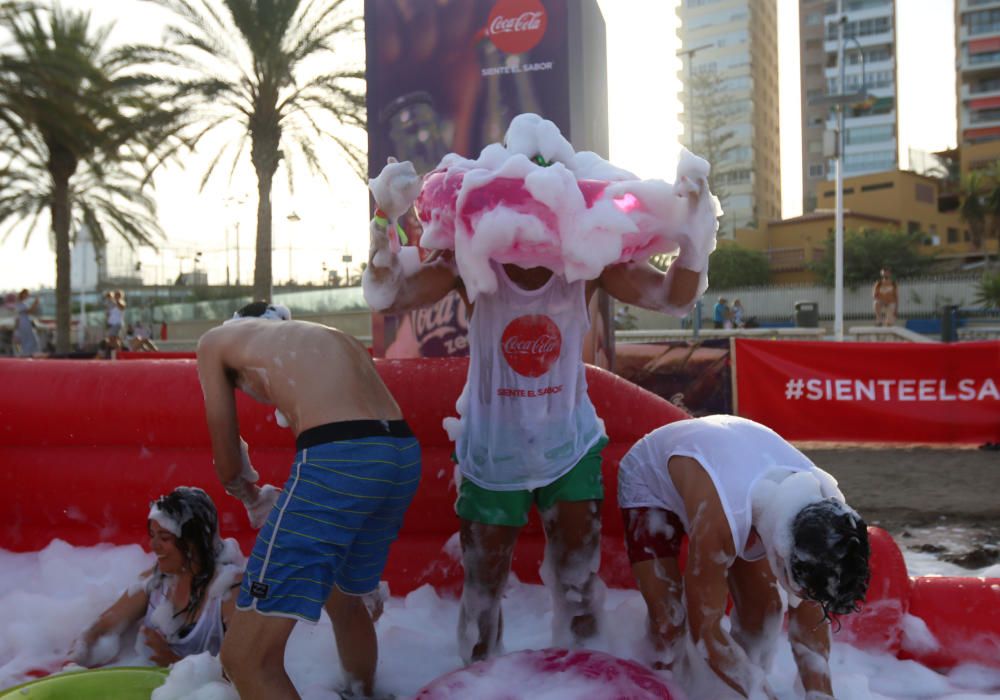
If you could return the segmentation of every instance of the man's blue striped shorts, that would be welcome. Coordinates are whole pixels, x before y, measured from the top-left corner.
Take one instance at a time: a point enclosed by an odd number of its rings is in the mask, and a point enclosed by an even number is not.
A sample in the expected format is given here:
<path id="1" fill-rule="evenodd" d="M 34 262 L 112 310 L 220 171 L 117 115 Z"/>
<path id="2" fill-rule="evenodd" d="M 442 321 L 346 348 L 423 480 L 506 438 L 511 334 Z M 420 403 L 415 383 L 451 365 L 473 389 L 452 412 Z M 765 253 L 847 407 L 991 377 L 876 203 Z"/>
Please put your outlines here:
<path id="1" fill-rule="evenodd" d="M 237 602 L 237 608 L 316 622 L 334 586 L 351 595 L 364 595 L 378 588 L 391 543 L 396 539 L 405 513 L 419 485 L 421 457 L 419 445 L 404 421 L 348 421 L 311 428 L 298 436 L 296 460 L 282 492 L 258 536 L 247 565 Z"/>

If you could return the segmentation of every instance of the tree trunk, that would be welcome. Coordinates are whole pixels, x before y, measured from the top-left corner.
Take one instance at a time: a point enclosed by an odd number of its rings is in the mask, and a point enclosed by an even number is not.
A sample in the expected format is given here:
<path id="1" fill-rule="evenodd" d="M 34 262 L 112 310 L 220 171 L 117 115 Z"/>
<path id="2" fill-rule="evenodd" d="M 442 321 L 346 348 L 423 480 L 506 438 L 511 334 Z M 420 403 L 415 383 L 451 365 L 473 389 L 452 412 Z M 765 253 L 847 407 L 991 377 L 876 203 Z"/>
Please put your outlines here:
<path id="1" fill-rule="evenodd" d="M 256 254 L 253 285 L 253 300 L 260 300 L 270 302 L 272 298 L 272 218 L 271 195 L 273 172 L 268 170 L 262 171 L 258 169 L 258 193 Z"/>
<path id="2" fill-rule="evenodd" d="M 56 270 L 56 353 L 63 354 L 70 352 L 71 294 L 71 281 L 70 277 L 71 263 L 70 238 L 71 206 L 69 192 L 69 180 L 76 167 L 76 158 L 71 154 L 55 148 L 50 154 L 49 169 L 53 184 L 53 198 L 51 204 L 52 223 L 55 240 Z"/>

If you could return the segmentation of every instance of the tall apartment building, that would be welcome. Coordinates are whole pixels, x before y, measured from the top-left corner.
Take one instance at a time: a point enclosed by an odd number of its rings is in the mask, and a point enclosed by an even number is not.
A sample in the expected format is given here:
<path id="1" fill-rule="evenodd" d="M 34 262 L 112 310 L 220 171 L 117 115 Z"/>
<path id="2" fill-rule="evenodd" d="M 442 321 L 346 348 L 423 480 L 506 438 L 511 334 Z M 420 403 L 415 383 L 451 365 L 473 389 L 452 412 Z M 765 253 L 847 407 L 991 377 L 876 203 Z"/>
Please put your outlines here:
<path id="1" fill-rule="evenodd" d="M 816 182 L 835 178 L 833 163 L 823 157 L 823 132 L 837 127 L 836 115 L 829 102 L 819 102 L 824 96 L 857 93 L 859 100 L 845 105 L 844 144 L 844 177 L 895 170 L 898 164 L 898 127 L 895 16 L 895 0 L 842 0 L 842 14 L 838 14 L 838 0 L 800 0 L 801 80 L 803 105 L 802 142 L 804 212 L 815 209 Z M 838 20 L 844 16 L 844 43 L 845 85 L 840 87 L 840 68 L 838 64 Z"/>
<path id="2" fill-rule="evenodd" d="M 682 68 L 680 74 L 683 87 L 685 146 L 710 160 L 713 172 L 713 187 L 720 196 L 725 213 L 720 222 L 720 237 L 732 238 L 736 228 L 762 223 L 781 217 L 777 15 L 776 0 L 682 0 L 679 8 Z"/>
<path id="3" fill-rule="evenodd" d="M 1000 158 L 1000 0 L 956 0 L 955 7 L 956 11 L 957 107 L 957 141 L 961 148 L 962 172 L 967 172 L 981 167 Z"/>

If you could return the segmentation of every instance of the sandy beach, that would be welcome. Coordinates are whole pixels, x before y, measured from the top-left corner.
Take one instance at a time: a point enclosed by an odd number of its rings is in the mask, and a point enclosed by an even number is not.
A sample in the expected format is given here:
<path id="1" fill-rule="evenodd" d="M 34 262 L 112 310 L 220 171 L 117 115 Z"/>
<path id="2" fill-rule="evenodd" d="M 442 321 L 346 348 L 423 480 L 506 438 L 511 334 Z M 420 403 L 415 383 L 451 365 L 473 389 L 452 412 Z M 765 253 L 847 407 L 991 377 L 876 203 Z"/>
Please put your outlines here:
<path id="1" fill-rule="evenodd" d="M 887 529 L 903 547 L 937 554 L 950 562 L 977 569 L 1000 561 L 1000 452 L 968 447 L 888 444 L 796 443 L 815 463 L 836 477 L 849 503 L 861 513 L 869 523 Z"/>

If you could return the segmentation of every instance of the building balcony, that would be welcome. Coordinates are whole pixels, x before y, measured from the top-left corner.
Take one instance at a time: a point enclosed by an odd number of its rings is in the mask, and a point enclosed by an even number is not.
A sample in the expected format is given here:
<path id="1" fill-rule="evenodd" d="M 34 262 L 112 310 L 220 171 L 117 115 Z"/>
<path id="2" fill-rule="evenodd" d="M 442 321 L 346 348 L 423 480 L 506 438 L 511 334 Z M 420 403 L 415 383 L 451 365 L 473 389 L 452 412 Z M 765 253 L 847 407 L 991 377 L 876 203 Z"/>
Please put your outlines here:
<path id="1" fill-rule="evenodd" d="M 962 102 L 969 102 L 973 100 L 977 100 L 996 97 L 1000 96 L 1000 80 L 996 85 L 973 92 L 971 83 L 963 83 L 960 90 L 960 98 Z M 997 76 L 1000 77 L 1000 71 Z"/>
<path id="2" fill-rule="evenodd" d="M 965 74 L 976 74 L 988 72 L 995 72 L 1000 66 L 1000 52 L 994 53 L 990 53 L 978 54 L 970 56 L 963 56 L 959 64 L 959 70 Z"/>
<path id="3" fill-rule="evenodd" d="M 958 6 L 959 12 L 963 13 L 967 11 L 989 9 L 996 8 L 1000 9 L 1000 0 L 959 0 Z"/>

